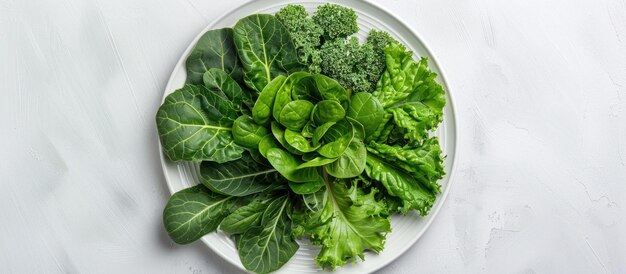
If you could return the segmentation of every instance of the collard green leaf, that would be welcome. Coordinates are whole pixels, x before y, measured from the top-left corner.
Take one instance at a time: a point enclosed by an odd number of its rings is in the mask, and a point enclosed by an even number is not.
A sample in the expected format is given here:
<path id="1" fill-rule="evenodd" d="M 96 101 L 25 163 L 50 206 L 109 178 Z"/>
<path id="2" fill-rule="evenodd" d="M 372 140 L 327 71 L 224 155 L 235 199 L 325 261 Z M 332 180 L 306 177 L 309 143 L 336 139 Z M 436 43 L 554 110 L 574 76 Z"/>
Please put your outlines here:
<path id="1" fill-rule="evenodd" d="M 284 126 L 288 129 L 295 131 L 299 131 L 309 122 L 314 105 L 310 102 L 305 100 L 297 100 L 287 103 L 281 111 L 278 121 Z"/>
<path id="2" fill-rule="evenodd" d="M 165 154 L 173 161 L 185 160 L 190 161 L 200 161 L 204 160 L 222 163 L 240 158 L 243 148 L 234 143 L 231 128 L 238 114 L 232 102 L 225 98 L 208 90 L 204 86 L 186 85 L 184 87 L 167 96 L 163 104 L 158 110 L 156 119 L 160 138 Z"/>
<path id="3" fill-rule="evenodd" d="M 212 192 L 202 185 L 198 185 L 193 187 L 182 190 L 173 194 L 170 198 L 163 212 L 163 221 L 168 234 L 177 244 L 188 244 L 200 238 L 206 234 L 215 231 L 222 220 L 237 208 L 239 198 L 232 196 L 226 196 Z"/>
<path id="4" fill-rule="evenodd" d="M 253 199 L 250 203 L 239 208 L 225 218 L 224 218 L 219 227 L 223 231 L 231 235 L 238 234 L 242 234 L 252 227 L 258 226 L 260 225 L 262 216 L 271 200 L 270 195 L 259 195 Z"/>
<path id="5" fill-rule="evenodd" d="M 246 115 L 243 115 L 235 120 L 232 130 L 233 135 L 235 143 L 241 146 L 251 149 L 258 149 L 259 143 L 263 137 L 270 134 L 266 127 L 256 124 L 252 118 Z"/>
<path id="6" fill-rule="evenodd" d="M 317 103 L 313 111 L 312 118 L 315 124 L 319 125 L 330 122 L 338 122 L 346 116 L 346 113 L 339 101 L 332 99 L 328 100 L 323 100 Z"/>
<path id="7" fill-rule="evenodd" d="M 214 93 L 222 95 L 232 102 L 234 107 L 240 112 L 242 108 L 242 103 L 251 108 L 253 101 L 251 93 L 243 90 L 233 78 L 223 70 L 215 68 L 211 68 L 205 72 L 203 76 L 203 82 L 206 88 Z"/>
<path id="8" fill-rule="evenodd" d="M 186 60 L 187 84 L 203 84 L 203 74 L 212 68 L 216 68 L 224 71 L 239 83 L 243 83 L 243 79 L 242 68 L 237 55 L 237 51 L 233 41 L 233 30 L 229 28 L 211 30 L 202 35 Z"/>
<path id="9" fill-rule="evenodd" d="M 350 106 L 347 112 L 347 116 L 354 119 L 363 125 L 365 132 L 365 136 L 366 138 L 372 134 L 381 123 L 383 121 L 384 111 L 378 99 L 371 94 L 366 92 L 361 92 L 352 95 Z"/>
<path id="10" fill-rule="evenodd" d="M 269 82 L 267 86 L 263 89 L 256 102 L 252 110 L 252 114 L 255 121 L 259 124 L 267 124 L 272 114 L 272 111 L 277 92 L 282 86 L 286 79 L 286 77 L 282 75 L 279 75 Z"/>
<path id="11" fill-rule="evenodd" d="M 365 146 L 361 140 L 353 140 L 345 151 L 337 160 L 330 164 L 325 167 L 326 172 L 332 176 L 338 178 L 350 178 L 358 176 L 364 171 L 366 164 L 366 157 L 367 151 Z"/>
<path id="12" fill-rule="evenodd" d="M 288 31 L 274 16 L 266 14 L 254 14 L 243 18 L 238 21 L 233 28 L 234 32 L 233 39 L 240 59 L 243 65 L 244 73 L 244 79 L 247 85 L 254 90 L 260 93 L 270 81 L 279 75 L 285 75 L 303 69 L 302 65 L 298 62 L 295 47 Z"/>
<path id="13" fill-rule="evenodd" d="M 242 158 L 237 160 L 221 164 L 213 162 L 202 162 L 200 170 L 201 182 L 210 189 L 219 193 L 232 196 L 244 196 L 265 191 L 269 189 L 273 189 L 284 180 L 280 174 L 272 167 L 265 166 L 254 161 L 248 153 L 244 153 Z"/>
<path id="14" fill-rule="evenodd" d="M 278 269 L 286 263 L 295 253 L 299 247 L 292 235 L 291 224 L 287 214 L 289 199 L 286 195 L 275 199 L 268 204 L 262 217 L 260 225 L 251 228 L 244 232 L 242 236 L 237 241 L 237 247 L 240 259 L 245 268 L 256 273 L 267 273 Z"/>

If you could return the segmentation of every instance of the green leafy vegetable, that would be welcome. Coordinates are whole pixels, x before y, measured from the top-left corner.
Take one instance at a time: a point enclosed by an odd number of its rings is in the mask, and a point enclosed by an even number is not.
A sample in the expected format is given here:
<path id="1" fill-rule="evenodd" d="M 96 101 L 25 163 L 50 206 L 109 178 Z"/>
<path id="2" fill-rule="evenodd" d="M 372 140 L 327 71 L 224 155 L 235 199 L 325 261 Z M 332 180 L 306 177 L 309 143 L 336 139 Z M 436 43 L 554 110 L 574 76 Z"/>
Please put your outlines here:
<path id="1" fill-rule="evenodd" d="M 445 94 L 443 88 L 435 80 L 436 74 L 428 69 L 427 59 L 423 58 L 417 63 L 412 59 L 412 52 L 408 51 L 400 43 L 393 43 L 385 49 L 387 67 L 373 95 L 377 97 L 385 110 L 393 116 L 392 123 L 403 131 L 406 138 L 413 142 L 418 142 L 427 137 L 428 131 L 436 127 L 443 120 L 443 107 L 445 103 Z"/>
<path id="2" fill-rule="evenodd" d="M 235 143 L 241 146 L 251 149 L 258 149 L 258 145 L 262 138 L 270 134 L 266 127 L 256 124 L 252 118 L 246 115 L 244 115 L 236 119 L 233 125 L 232 132 L 234 139 Z"/>
<path id="3" fill-rule="evenodd" d="M 183 244 L 187 244 L 192 242 L 211 232 L 215 231 L 222 220 L 236 209 L 238 205 L 238 198 L 233 196 L 226 196 L 212 192 L 202 185 L 198 185 L 193 187 L 176 192 L 169 200 L 165 208 L 163 215 L 163 221 L 168 234 L 176 243 Z"/>
<path id="4" fill-rule="evenodd" d="M 239 83 L 243 83 L 242 79 L 242 68 L 238 58 L 235 46 L 233 42 L 233 31 L 229 28 L 211 30 L 202 35 L 186 60 L 187 83 L 192 84 L 202 84 L 205 72 L 212 68 L 215 68 L 223 70 Z"/>
<path id="5" fill-rule="evenodd" d="M 274 16 L 265 14 L 253 14 L 238 21 L 233 28 L 234 32 L 233 39 L 240 59 L 243 65 L 244 80 L 247 85 L 254 90 L 260 93 L 271 80 L 280 75 L 285 75 L 302 69 L 301 65 L 298 61 L 294 44 L 288 31 Z"/>
<path id="6" fill-rule="evenodd" d="M 361 92 L 352 95 L 351 100 L 350 107 L 348 110 L 347 116 L 354 119 L 363 125 L 365 132 L 365 138 L 373 134 L 382 121 L 384 116 L 384 111 L 378 99 L 369 93 Z"/>
<path id="7" fill-rule="evenodd" d="M 252 227 L 243 233 L 237 243 L 237 247 L 242 264 L 249 270 L 259 273 L 267 273 L 278 269 L 288 261 L 295 253 L 299 247 L 292 235 L 291 230 L 291 224 L 287 212 L 290 199 L 286 196 L 280 196 L 270 202 L 263 213 L 260 225 Z"/>
<path id="8" fill-rule="evenodd" d="M 309 121 L 310 116 L 314 106 L 311 102 L 304 100 L 295 100 L 287 103 L 280 113 L 279 122 L 283 125 L 288 129 L 298 131 L 302 129 Z"/>
<path id="9" fill-rule="evenodd" d="M 322 249 L 316 258 L 318 265 L 333 269 L 348 262 L 364 258 L 364 250 L 381 251 L 390 228 L 390 215 L 417 210 L 422 216 L 429 212 L 441 187 L 438 182 L 444 175 L 444 155 L 437 139 L 432 134 L 443 118 L 445 92 L 423 58 L 416 62 L 411 52 L 384 31 L 370 30 L 365 43 L 352 36 L 358 29 L 356 13 L 351 9 L 335 4 L 323 4 L 311 18 L 302 5 L 287 5 L 275 15 L 253 14 L 238 21 L 233 28 L 210 31 L 203 35 L 186 61 L 187 85 L 167 96 L 157 113 L 157 126 L 164 153 L 171 160 L 200 162 L 199 179 L 202 184 L 174 193 L 165 208 L 163 218 L 167 232 L 176 243 L 189 243 L 218 228 L 235 240 L 241 262 L 248 271 L 266 273 L 277 270 L 291 258 L 299 247 L 295 240 L 306 236 Z"/>
<path id="10" fill-rule="evenodd" d="M 204 185 L 215 192 L 226 195 L 235 196 L 244 196 L 277 188 L 284 179 L 274 168 L 265 166 L 254 161 L 250 155 L 246 153 L 241 159 L 221 164 L 213 162 L 203 162 L 200 169 L 201 181 Z"/>
<path id="11" fill-rule="evenodd" d="M 166 155 L 173 161 L 185 160 L 190 161 L 214 161 L 220 163 L 231 161 L 240 158 L 243 151 L 242 147 L 234 143 L 231 131 L 233 123 L 238 114 L 232 102 L 225 98 L 208 90 L 204 86 L 187 85 L 167 96 L 163 104 L 158 110 L 156 120 L 162 146 Z"/>
<path id="12" fill-rule="evenodd" d="M 323 209 L 314 211 L 305 207 L 294 213 L 293 219 L 296 224 L 294 231 L 296 235 L 308 234 L 313 243 L 322 245 L 322 249 L 316 259 L 321 266 L 327 266 L 333 269 L 337 266 L 347 263 L 349 259 L 363 258 L 363 250 L 382 251 L 384 244 L 385 234 L 391 230 L 390 219 L 387 215 L 385 203 L 376 199 L 375 196 L 378 190 L 374 188 L 368 193 L 361 188 L 356 181 L 352 182 L 340 180 L 326 183 L 326 192 L 327 198 Z"/>
<path id="13" fill-rule="evenodd" d="M 317 11 L 312 18 L 319 27 L 323 30 L 323 34 L 326 40 L 331 40 L 337 38 L 344 38 L 355 33 L 359 30 L 357 23 L 357 15 L 352 9 L 335 4 L 325 4 L 318 7 Z"/>
<path id="14" fill-rule="evenodd" d="M 318 53 L 316 49 L 320 44 L 323 32 L 322 28 L 311 19 L 305 8 L 300 5 L 289 4 L 276 13 L 276 17 L 288 30 L 293 40 L 298 53 L 298 58 L 301 63 L 306 64 L 316 64 L 320 62 Z M 314 73 L 319 73 L 316 69 L 316 65 L 309 66 L 309 70 Z"/>

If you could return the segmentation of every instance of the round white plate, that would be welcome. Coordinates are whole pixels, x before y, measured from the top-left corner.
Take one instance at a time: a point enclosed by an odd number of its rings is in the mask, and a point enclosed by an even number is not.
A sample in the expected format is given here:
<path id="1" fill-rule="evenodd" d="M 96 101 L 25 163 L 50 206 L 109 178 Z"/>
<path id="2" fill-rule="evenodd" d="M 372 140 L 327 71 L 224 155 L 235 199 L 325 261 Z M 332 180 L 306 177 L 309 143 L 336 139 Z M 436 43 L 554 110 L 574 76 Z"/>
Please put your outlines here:
<path id="1" fill-rule="evenodd" d="M 366 252 L 364 261 L 360 261 L 356 264 L 350 263 L 334 271 L 342 273 L 364 273 L 376 271 L 398 257 L 417 241 L 426 230 L 439 211 L 449 191 L 453 172 L 456 148 L 456 126 L 453 106 L 449 89 L 442 72 L 434 57 L 425 45 L 412 30 L 397 18 L 382 8 L 370 3 L 360 0 L 337 0 L 325 1 L 317 0 L 301 1 L 260 0 L 249 2 L 225 14 L 209 25 L 193 40 L 175 67 L 166 87 L 164 97 L 184 85 L 186 77 L 184 62 L 199 38 L 205 32 L 211 29 L 227 27 L 231 27 L 241 18 L 254 13 L 264 13 L 273 14 L 282 7 L 290 3 L 300 4 L 306 7 L 309 12 L 313 13 L 318 5 L 330 2 L 335 2 L 353 9 L 357 12 L 360 30 L 357 35 L 361 39 L 365 38 L 368 31 L 372 28 L 388 32 L 415 53 L 415 58 L 428 56 L 430 68 L 439 75 L 438 80 L 447 91 L 447 103 L 444 110 L 444 120 L 435 133 L 440 139 L 441 146 L 447 158 L 445 160 L 445 170 L 447 175 L 439 182 L 442 186 L 442 191 L 428 216 L 422 217 L 414 213 L 406 216 L 392 216 L 392 232 L 388 234 L 384 250 L 378 255 L 372 252 Z M 187 163 L 176 163 L 169 161 L 161 152 L 161 158 L 165 177 L 172 193 L 199 183 L 197 164 Z M 290 261 L 275 273 L 324 273 L 329 271 L 320 269 L 315 263 L 314 259 L 320 248 L 311 245 L 306 241 L 299 241 L 300 248 Z M 201 239 L 220 256 L 243 270 L 234 243 L 224 233 L 216 232 L 205 236 Z"/>

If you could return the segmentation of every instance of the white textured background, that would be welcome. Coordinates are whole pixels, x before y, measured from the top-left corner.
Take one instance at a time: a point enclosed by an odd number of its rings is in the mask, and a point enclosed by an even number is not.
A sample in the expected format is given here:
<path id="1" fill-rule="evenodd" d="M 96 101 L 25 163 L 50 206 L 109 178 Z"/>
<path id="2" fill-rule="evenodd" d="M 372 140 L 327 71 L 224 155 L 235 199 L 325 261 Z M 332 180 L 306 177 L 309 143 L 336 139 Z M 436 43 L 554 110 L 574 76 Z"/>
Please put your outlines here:
<path id="1" fill-rule="evenodd" d="M 408 23 L 433 51 L 446 73 L 457 108 L 459 135 L 457 174 L 448 200 L 429 230 L 407 253 L 379 273 L 484 272 L 493 273 L 626 272 L 626 4 L 625 0 L 473 0 L 378 1 Z M 0 0 L 0 217 L 0 273 L 68 272 L 111 273 L 232 273 L 238 270 L 213 254 L 202 242 L 182 247 L 171 243 L 161 225 L 161 211 L 169 195 L 159 162 L 154 116 L 171 70 L 191 39 L 213 19 L 244 1 L 184 0 L 143 1 L 66 0 L 62 1 Z"/>

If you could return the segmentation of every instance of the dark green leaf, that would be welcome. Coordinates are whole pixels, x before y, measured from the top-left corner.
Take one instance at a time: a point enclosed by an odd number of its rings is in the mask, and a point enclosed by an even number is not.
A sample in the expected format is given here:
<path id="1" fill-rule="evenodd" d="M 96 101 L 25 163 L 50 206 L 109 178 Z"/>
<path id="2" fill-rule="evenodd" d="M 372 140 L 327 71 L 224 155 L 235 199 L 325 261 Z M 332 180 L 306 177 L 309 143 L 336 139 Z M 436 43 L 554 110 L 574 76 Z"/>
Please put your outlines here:
<path id="1" fill-rule="evenodd" d="M 192 84 L 203 84 L 203 76 L 205 72 L 212 68 L 216 68 L 224 71 L 230 75 L 233 79 L 239 83 L 243 83 L 242 72 L 242 68 L 237 55 L 237 51 L 233 42 L 233 31 L 229 28 L 211 30 L 202 35 L 186 60 L 187 83 Z"/>
<path id="2" fill-rule="evenodd" d="M 298 62 L 295 47 L 288 31 L 274 16 L 266 14 L 254 14 L 243 18 L 238 21 L 233 28 L 234 32 L 233 39 L 240 59 L 243 65 L 244 71 L 244 79 L 247 85 L 258 92 L 261 92 L 270 81 L 279 75 L 285 75 L 302 69 L 302 65 Z"/>
<path id="3" fill-rule="evenodd" d="M 170 198 L 163 212 L 163 220 L 166 229 L 169 235 L 176 243 L 183 244 L 187 244 L 192 242 L 211 232 L 215 231 L 222 220 L 237 208 L 238 197 L 226 196 L 212 192 L 202 185 L 198 185 L 193 187 L 182 190 L 173 194 Z"/>
<path id="4" fill-rule="evenodd" d="M 299 247 L 292 235 L 291 228 L 291 223 L 288 217 L 287 212 L 289 201 L 288 196 L 283 196 L 277 198 L 269 203 L 266 210 L 263 214 L 260 226 L 256 226 L 249 229 L 241 236 L 237 242 L 237 247 L 241 261 L 245 268 L 256 273 L 267 273 L 278 269 L 286 263 L 295 253 Z"/>
<path id="5" fill-rule="evenodd" d="M 283 181 L 282 177 L 274 168 L 262 165 L 253 160 L 249 154 L 245 153 L 241 159 L 225 163 L 220 164 L 213 162 L 202 162 L 200 172 L 201 180 L 204 185 L 216 192 L 232 196 L 244 196 L 260 192 L 274 188 Z"/>
<path id="6" fill-rule="evenodd" d="M 233 123 L 238 114 L 231 101 L 219 95 L 208 90 L 204 86 L 187 85 L 167 96 L 164 103 L 158 110 L 156 120 L 162 146 L 166 155 L 173 161 L 185 160 L 190 161 L 197 161 L 208 160 L 222 163 L 240 158 L 243 148 L 234 143 L 231 131 Z"/>

